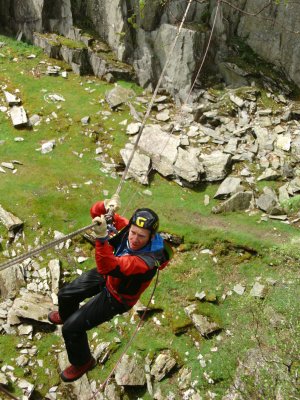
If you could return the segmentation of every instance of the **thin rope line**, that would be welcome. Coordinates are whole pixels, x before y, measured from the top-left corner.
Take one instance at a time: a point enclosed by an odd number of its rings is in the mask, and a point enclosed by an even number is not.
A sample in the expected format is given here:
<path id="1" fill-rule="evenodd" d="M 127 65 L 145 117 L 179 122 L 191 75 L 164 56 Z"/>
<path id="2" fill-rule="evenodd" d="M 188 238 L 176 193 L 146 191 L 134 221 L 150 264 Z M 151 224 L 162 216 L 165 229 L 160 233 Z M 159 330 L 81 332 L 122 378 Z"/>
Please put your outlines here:
<path id="1" fill-rule="evenodd" d="M 26 259 L 38 254 L 43 251 L 52 247 L 53 247 L 58 244 L 65 241 L 70 238 L 84 232 L 89 229 L 93 228 L 98 223 L 93 223 L 89 225 L 79 229 L 64 236 L 60 238 L 54 240 L 48 243 L 30 251 L 26 254 L 20 255 L 0 265 L 0 271 L 1 271 L 9 267 L 18 263 L 20 263 Z"/>
<path id="2" fill-rule="evenodd" d="M 216 23 L 217 18 L 220 6 L 221 0 L 218 0 L 217 6 L 214 18 L 212 27 L 209 38 L 205 53 L 204 54 L 203 58 L 197 73 L 187 97 L 187 98 L 184 104 L 186 104 L 188 101 L 193 90 L 197 80 L 199 76 L 207 57 L 208 51 L 210 47 L 213 34 L 215 29 Z"/>
<path id="3" fill-rule="evenodd" d="M 133 148 L 131 154 L 129 158 L 121 179 L 116 192 L 117 196 L 119 194 L 126 178 L 129 169 L 136 150 L 141 136 L 147 120 L 150 114 L 152 107 L 160 86 L 166 70 L 168 66 L 170 61 L 178 39 L 187 16 L 191 3 L 195 0 L 189 0 L 186 10 L 180 25 L 174 41 L 165 64 L 162 71 L 157 84 L 150 102 L 146 113 L 144 117 L 141 125 Z"/>
<path id="4" fill-rule="evenodd" d="M 95 392 L 93 392 L 93 398 L 101 391 L 103 391 L 107 383 L 111 377 L 114 373 L 121 360 L 125 354 L 132 343 L 137 334 L 141 327 L 144 322 L 144 319 L 146 314 L 148 310 L 157 286 L 158 282 L 159 272 L 159 267 L 157 270 L 155 283 L 150 297 L 148 301 L 147 305 L 142 315 L 138 324 L 137 324 L 135 329 L 130 339 L 125 347 L 125 348 L 120 356 L 109 374 L 105 380 L 101 385 L 100 383 L 100 388 Z"/>
<path id="5" fill-rule="evenodd" d="M 202 70 L 204 64 L 206 60 L 207 56 L 211 43 L 213 34 L 215 29 L 218 12 L 219 12 L 220 4 L 222 0 L 218 0 L 217 6 L 215 14 L 211 31 L 204 55 L 202 61 L 195 77 L 191 86 L 191 88 L 188 94 L 186 99 L 183 104 L 183 105 L 187 104 L 189 98 L 192 92 L 198 78 Z M 173 127 L 170 133 L 169 132 L 169 137 L 164 146 L 160 154 L 160 156 L 162 155 L 169 142 L 170 139 L 175 129 L 174 125 Z M 147 172 L 146 176 L 148 177 L 150 173 L 153 169 L 154 169 L 152 164 Z M 135 192 L 132 197 L 132 200 L 136 195 L 137 193 Z"/>
<path id="6" fill-rule="evenodd" d="M 0 384 L 0 391 L 2 392 L 8 397 L 15 400 L 19 400 L 18 398 L 14 396 L 8 391 L 4 388 L 2 384 Z"/>

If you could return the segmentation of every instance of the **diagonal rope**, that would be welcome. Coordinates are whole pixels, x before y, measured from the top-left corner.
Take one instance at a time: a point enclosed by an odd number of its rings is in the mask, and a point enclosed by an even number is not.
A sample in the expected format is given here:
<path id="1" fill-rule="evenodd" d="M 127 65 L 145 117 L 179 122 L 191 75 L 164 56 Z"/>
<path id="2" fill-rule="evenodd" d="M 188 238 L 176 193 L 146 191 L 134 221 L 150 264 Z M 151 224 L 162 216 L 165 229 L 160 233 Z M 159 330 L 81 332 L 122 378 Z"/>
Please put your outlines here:
<path id="1" fill-rule="evenodd" d="M 189 10 L 191 3 L 195 0 L 189 0 L 187 7 L 176 35 L 175 39 L 171 48 L 166 62 L 164 66 L 160 76 L 152 97 L 145 115 L 141 125 L 133 148 L 122 176 L 116 192 L 117 196 L 120 193 L 130 167 L 134 154 L 137 149 L 138 144 L 144 129 L 147 120 L 149 116 L 159 89 L 167 68 L 169 64 L 179 37 L 181 32 Z"/>
<path id="2" fill-rule="evenodd" d="M 207 58 L 208 52 L 211 45 L 212 38 L 214 33 L 218 14 L 222 0 L 218 0 L 216 9 L 213 22 L 212 27 L 206 47 L 202 60 L 192 84 L 186 99 L 185 100 L 182 106 L 183 107 L 187 104 L 193 90 L 201 72 L 204 64 Z M 169 134 L 169 138 L 165 143 L 164 147 L 163 147 L 159 156 L 161 156 L 164 152 L 174 131 L 175 127 L 174 126 Z M 145 183 L 146 183 L 146 179 L 154 168 L 153 169 L 153 165 L 151 165 L 148 170 L 144 178 Z M 137 192 L 133 192 L 131 199 L 131 202 L 137 194 Z M 126 171 L 128 172 L 129 167 Z"/>
<path id="3" fill-rule="evenodd" d="M 212 27 L 209 38 L 203 58 L 195 78 L 189 92 L 184 104 L 187 104 L 191 94 L 193 90 L 197 80 L 202 70 L 204 64 L 206 60 L 211 43 L 213 34 L 215 29 L 217 18 L 219 12 L 220 4 L 222 0 L 218 0 L 214 18 Z"/>
<path id="4" fill-rule="evenodd" d="M 48 243 L 30 251 L 26 254 L 20 255 L 0 265 L 0 271 L 1 271 L 9 267 L 18 263 L 20 263 L 26 259 L 30 258 L 42 252 L 43 251 L 53 247 L 79 234 L 84 232 L 89 229 L 93 228 L 98 223 L 95 223 L 88 225 L 62 237 L 54 240 Z"/>
<path id="5" fill-rule="evenodd" d="M 101 391 L 103 391 L 108 382 L 114 373 L 121 360 L 126 353 L 143 324 L 144 323 L 144 319 L 148 310 L 156 289 L 158 283 L 159 273 L 159 269 L 157 269 L 156 276 L 156 278 L 152 292 L 147 304 L 141 317 L 140 320 L 136 326 L 133 333 L 130 338 L 120 356 L 105 380 L 101 385 L 100 383 L 100 388 L 95 392 L 93 392 L 93 398 Z"/>

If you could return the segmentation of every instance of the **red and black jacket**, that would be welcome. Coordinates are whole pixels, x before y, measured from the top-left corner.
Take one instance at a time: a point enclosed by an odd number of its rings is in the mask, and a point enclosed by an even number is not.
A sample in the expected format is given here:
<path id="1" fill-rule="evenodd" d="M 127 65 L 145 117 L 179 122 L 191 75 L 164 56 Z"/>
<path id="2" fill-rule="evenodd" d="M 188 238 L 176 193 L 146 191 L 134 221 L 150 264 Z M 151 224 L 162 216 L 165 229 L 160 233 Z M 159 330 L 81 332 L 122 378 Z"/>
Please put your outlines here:
<path id="1" fill-rule="evenodd" d="M 128 220 L 120 215 L 114 214 L 114 226 L 119 232 L 112 238 L 104 241 L 96 240 L 95 258 L 98 271 L 106 277 L 106 286 L 109 292 L 120 302 L 130 308 L 136 303 L 143 292 L 150 284 L 158 268 L 162 269 L 167 265 L 170 260 L 172 251 L 164 241 L 161 248 L 157 248 L 142 252 L 134 252 L 132 251 L 128 254 L 117 256 L 114 254 L 122 242 L 127 241 L 129 229 Z M 90 211 L 92 218 L 106 213 L 104 202 L 97 202 L 92 206 Z"/>

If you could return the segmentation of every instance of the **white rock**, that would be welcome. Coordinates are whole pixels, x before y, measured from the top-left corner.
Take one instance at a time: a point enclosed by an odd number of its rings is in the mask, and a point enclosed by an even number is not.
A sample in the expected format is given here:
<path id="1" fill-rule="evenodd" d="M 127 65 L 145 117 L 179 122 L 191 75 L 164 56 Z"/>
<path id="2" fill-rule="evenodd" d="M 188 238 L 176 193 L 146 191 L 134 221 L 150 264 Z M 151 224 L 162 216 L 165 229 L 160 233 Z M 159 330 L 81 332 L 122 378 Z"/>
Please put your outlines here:
<path id="1" fill-rule="evenodd" d="M 139 131 L 141 124 L 142 123 L 130 123 L 127 127 L 126 132 L 127 134 L 132 135 L 137 134 Z"/>
<path id="2" fill-rule="evenodd" d="M 81 256 L 79 257 L 78 257 L 77 261 L 79 262 L 77 263 L 82 263 L 89 259 L 89 257 L 85 257 Z"/>
<path id="3" fill-rule="evenodd" d="M 238 284 L 233 287 L 233 291 L 238 294 L 241 295 L 244 293 L 245 289 L 245 287 L 239 284 Z"/>
<path id="4" fill-rule="evenodd" d="M 7 162 L 3 162 L 1 163 L 2 167 L 12 170 L 16 169 L 15 168 L 13 163 Z"/>
<path id="5" fill-rule="evenodd" d="M 51 152 L 55 146 L 55 140 L 50 140 L 52 141 L 49 141 L 45 143 L 43 143 L 41 149 L 41 153 L 44 154 Z"/>

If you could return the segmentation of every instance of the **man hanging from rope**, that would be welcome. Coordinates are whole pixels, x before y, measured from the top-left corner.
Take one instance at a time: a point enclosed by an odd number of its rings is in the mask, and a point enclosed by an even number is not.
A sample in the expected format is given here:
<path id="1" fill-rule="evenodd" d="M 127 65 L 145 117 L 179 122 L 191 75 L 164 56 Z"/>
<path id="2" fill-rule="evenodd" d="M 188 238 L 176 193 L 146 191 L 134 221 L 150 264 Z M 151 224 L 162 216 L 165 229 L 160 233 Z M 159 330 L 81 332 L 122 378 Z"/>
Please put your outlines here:
<path id="1" fill-rule="evenodd" d="M 129 221 L 114 212 L 113 226 L 107 225 L 106 218 L 108 211 L 116 211 L 120 206 L 120 200 L 118 195 L 114 195 L 112 199 L 95 203 L 91 208 L 90 212 L 93 219 L 98 224 L 93 228 L 96 234 L 95 257 L 97 267 L 84 273 L 72 282 L 61 289 L 58 294 L 58 311 L 49 312 L 48 318 L 50 322 L 57 325 L 63 324 L 62 332 L 69 360 L 71 365 L 61 372 L 61 379 L 66 382 L 71 382 L 76 380 L 96 365 L 96 361 L 91 354 L 87 337 L 87 331 L 106 321 L 111 320 L 115 315 L 125 313 L 136 303 L 143 292 L 149 285 L 157 270 L 165 267 L 170 259 L 170 252 L 161 236 L 157 232 L 159 224 L 159 219 L 156 213 L 150 209 L 144 208 L 136 210 Z M 87 298 L 92 298 L 80 308 L 78 305 Z M 116 235 L 111 237 L 112 230 L 117 231 Z"/>

